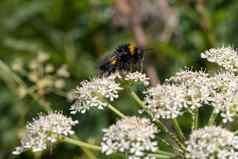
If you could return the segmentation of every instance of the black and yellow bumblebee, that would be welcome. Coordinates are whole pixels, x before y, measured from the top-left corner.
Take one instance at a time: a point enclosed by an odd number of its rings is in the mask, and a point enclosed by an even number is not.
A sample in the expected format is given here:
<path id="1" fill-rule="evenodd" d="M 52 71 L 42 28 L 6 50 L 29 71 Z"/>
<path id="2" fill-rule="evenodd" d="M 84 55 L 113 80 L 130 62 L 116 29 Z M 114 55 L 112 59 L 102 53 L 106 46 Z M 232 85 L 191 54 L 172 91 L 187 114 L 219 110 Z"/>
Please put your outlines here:
<path id="1" fill-rule="evenodd" d="M 133 70 L 133 68 L 139 69 L 141 72 L 143 65 L 144 50 L 142 47 L 138 47 L 134 44 L 130 43 L 126 43 L 121 45 L 116 48 L 112 55 L 109 56 L 102 60 L 101 64 L 99 66 L 100 74 L 107 75 L 109 75 L 117 71 L 129 71 Z"/>

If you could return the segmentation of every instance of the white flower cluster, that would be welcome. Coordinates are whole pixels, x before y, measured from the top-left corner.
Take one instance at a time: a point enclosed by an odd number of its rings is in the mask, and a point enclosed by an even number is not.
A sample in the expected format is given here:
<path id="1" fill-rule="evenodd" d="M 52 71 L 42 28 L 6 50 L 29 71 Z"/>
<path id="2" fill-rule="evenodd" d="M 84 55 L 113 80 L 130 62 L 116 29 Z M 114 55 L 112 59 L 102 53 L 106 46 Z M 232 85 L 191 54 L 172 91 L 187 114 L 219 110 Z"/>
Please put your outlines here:
<path id="1" fill-rule="evenodd" d="M 128 153 L 129 157 L 129 159 L 140 159 L 142 158 L 147 159 L 151 159 L 155 158 L 144 152 L 154 152 L 158 149 L 157 142 L 154 140 L 156 136 L 155 136 L 158 131 L 158 129 L 151 123 L 149 119 L 144 118 L 132 117 L 127 117 L 127 118 L 117 121 L 117 123 L 109 128 L 104 130 L 105 133 L 102 139 L 102 143 L 101 144 L 102 148 L 102 152 L 106 154 L 107 155 L 109 155 L 116 152 Z"/>
<path id="2" fill-rule="evenodd" d="M 220 72 L 211 77 L 210 83 L 211 87 L 212 85 L 213 91 L 209 93 L 211 93 L 211 104 L 214 108 L 217 113 L 221 113 L 222 119 L 223 117 L 223 122 L 232 121 L 233 121 L 235 115 L 236 116 L 238 113 L 238 79 L 233 73 L 229 72 L 225 71 L 227 72 Z"/>
<path id="3" fill-rule="evenodd" d="M 188 70 L 177 73 L 172 77 L 167 80 L 167 83 L 171 83 L 177 86 L 177 91 L 182 92 L 178 88 L 183 88 L 184 98 L 176 102 L 177 104 L 184 100 L 185 106 L 183 107 L 193 109 L 198 108 L 207 104 L 213 106 L 216 113 L 220 113 L 223 120 L 223 122 L 233 121 L 235 116 L 237 116 L 238 112 L 238 79 L 234 73 L 226 71 L 222 71 L 210 77 L 208 74 L 201 71 L 195 72 Z M 160 114 L 162 113 L 161 110 L 165 110 L 161 108 L 156 111 Z M 150 102 L 148 98 L 147 103 L 154 103 L 156 102 L 151 101 Z M 163 92 L 161 92 L 156 95 L 165 98 L 161 95 L 158 95 Z M 159 99 L 158 98 L 151 97 L 151 99 Z M 162 105 L 157 103 L 157 107 Z M 165 108 L 165 104 L 161 107 Z M 177 109 L 175 110 L 181 111 L 181 109 Z M 156 96 L 155 92 L 153 96 Z M 167 93 L 168 98 L 170 96 Z M 177 112 L 178 115 L 181 112 Z M 148 106 L 152 105 L 154 104 L 150 104 Z M 174 100 L 177 98 L 173 98 Z M 168 101 L 167 104 L 168 106 Z M 174 107 L 177 108 L 179 107 Z"/>
<path id="4" fill-rule="evenodd" d="M 147 75 L 140 72 L 136 71 L 137 72 L 133 72 L 126 74 L 126 75 L 124 79 L 127 81 L 136 82 L 140 82 L 144 84 L 145 86 L 149 85 L 149 77 L 145 76 Z"/>
<path id="5" fill-rule="evenodd" d="M 238 157 L 238 137 L 236 136 L 231 132 L 225 129 L 218 127 L 213 126 L 211 127 L 206 127 L 202 129 L 197 130 L 192 133 L 189 140 L 187 142 L 187 152 L 188 152 L 186 156 L 187 158 L 198 159 L 211 159 L 215 158 L 220 159 L 237 159 Z"/>
<path id="6" fill-rule="evenodd" d="M 238 79 L 236 75 L 232 72 L 224 71 L 219 72 L 212 76 L 210 76 L 206 73 L 201 71 L 195 72 L 189 70 L 185 70 L 177 73 L 173 76 L 167 80 L 165 84 L 149 89 L 146 94 L 145 101 L 147 105 L 149 111 L 153 114 L 155 119 L 166 118 L 174 118 L 182 114 L 184 108 L 196 109 L 207 104 L 213 106 L 216 113 L 220 113 L 221 116 L 224 122 L 228 122 L 233 121 L 238 114 Z"/>
<path id="7" fill-rule="evenodd" d="M 227 70 L 229 70 L 237 73 L 238 71 L 238 55 L 236 51 L 231 47 L 224 47 L 220 48 L 213 48 L 208 50 L 201 54 L 202 59 L 203 58 L 205 58 L 210 62 L 217 63 L 219 65 L 223 67 Z"/>
<path id="8" fill-rule="evenodd" d="M 182 84 L 181 86 L 177 86 L 173 84 L 166 84 L 162 85 L 158 85 L 155 87 L 150 88 L 146 93 L 145 99 L 145 103 L 147 104 L 148 111 L 150 111 L 154 117 L 155 120 L 162 118 L 167 118 L 165 119 L 174 118 L 182 114 L 182 110 L 185 106 L 186 108 L 185 93 L 185 88 Z"/>
<path id="9" fill-rule="evenodd" d="M 62 65 L 58 67 L 57 67 L 50 62 L 50 58 L 49 54 L 41 52 L 40 51 L 36 58 L 26 61 L 21 60 L 23 59 L 16 59 L 12 64 L 12 69 L 19 75 L 27 78 L 32 83 L 28 86 L 27 84 L 27 87 L 35 93 L 36 93 L 41 96 L 44 96 L 50 93 L 65 90 L 66 86 L 66 84 L 65 80 L 69 78 L 70 76 L 67 65 Z M 19 97 L 23 98 L 27 95 L 28 91 L 26 88 L 20 86 L 18 87 L 16 92 L 19 96 Z"/>
<path id="10" fill-rule="evenodd" d="M 14 155 L 18 155 L 24 151 L 32 149 L 33 152 L 45 150 L 46 149 L 48 144 L 56 142 L 60 136 L 66 136 L 71 135 L 75 132 L 72 130 L 72 126 L 76 125 L 79 121 L 74 121 L 70 118 L 65 116 L 61 113 L 57 112 L 53 112 L 45 116 L 41 115 L 36 119 L 34 119 L 32 123 L 28 123 L 26 127 L 26 133 L 21 140 L 21 145 L 17 147 L 16 148 L 13 152 Z"/>
<path id="11" fill-rule="evenodd" d="M 177 85 L 184 85 L 185 87 L 184 92 L 185 90 L 186 99 L 186 103 L 189 107 L 189 108 L 193 109 L 201 107 L 203 104 L 207 104 L 211 100 L 210 97 L 211 87 L 209 82 L 210 80 L 208 74 L 202 71 L 194 72 L 190 70 L 185 70 L 180 72 L 179 72 L 167 80 L 169 82 L 173 83 Z"/>
<path id="12" fill-rule="evenodd" d="M 116 83 L 114 79 L 109 77 L 101 77 L 103 78 L 98 78 L 94 79 L 91 81 L 85 81 L 81 82 L 81 86 L 76 88 L 76 89 L 73 94 L 74 94 L 74 98 L 75 102 L 71 107 L 71 113 L 75 114 L 73 113 L 79 112 L 84 113 L 88 110 L 94 107 L 99 108 L 97 109 L 102 109 L 108 104 L 102 100 L 108 99 L 112 101 L 119 97 L 118 92 L 118 91 L 122 90 L 119 83 Z"/>

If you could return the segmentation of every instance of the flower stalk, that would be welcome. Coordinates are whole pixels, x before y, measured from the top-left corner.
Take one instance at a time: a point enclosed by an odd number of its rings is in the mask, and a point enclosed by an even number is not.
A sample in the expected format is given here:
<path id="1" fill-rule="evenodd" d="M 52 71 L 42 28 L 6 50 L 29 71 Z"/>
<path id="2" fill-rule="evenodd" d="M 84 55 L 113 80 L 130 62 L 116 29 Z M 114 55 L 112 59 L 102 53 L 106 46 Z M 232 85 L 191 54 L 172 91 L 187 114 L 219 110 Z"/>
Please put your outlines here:
<path id="1" fill-rule="evenodd" d="M 185 146 L 184 145 L 173 133 L 168 130 L 168 129 L 161 121 L 157 120 L 155 122 L 160 129 L 164 132 L 165 132 L 165 134 L 171 137 L 178 145 L 183 152 L 187 151 L 186 150 Z M 143 101 L 139 98 L 135 92 L 131 91 L 130 93 L 134 100 L 137 101 L 141 108 L 142 108 L 151 116 L 149 117 L 153 117 L 153 115 L 149 112 L 148 112 L 146 107 Z"/>
<path id="2" fill-rule="evenodd" d="M 108 103 L 107 106 L 110 110 L 119 116 L 119 117 L 124 118 L 127 116 L 125 115 L 113 106 L 112 105 Z"/>
<path id="3" fill-rule="evenodd" d="M 67 137 L 64 137 L 63 140 L 64 142 L 75 145 L 81 147 L 97 151 L 101 151 L 101 147 L 96 145 L 90 144 L 82 141 Z"/>
<path id="4" fill-rule="evenodd" d="M 215 124 L 216 116 L 217 118 L 218 113 L 217 113 L 213 110 L 208 121 L 208 125 L 211 126 Z"/>
<path id="5" fill-rule="evenodd" d="M 196 109 L 192 112 L 192 130 L 196 130 L 198 127 L 198 119 L 199 111 L 200 110 Z"/>
<path id="6" fill-rule="evenodd" d="M 169 156 L 173 157 L 171 156 L 175 156 L 175 154 L 173 153 L 161 150 L 159 150 L 155 151 L 159 154 Z"/>
<path id="7" fill-rule="evenodd" d="M 185 138 L 181 128 L 176 118 L 172 119 L 171 120 L 176 130 L 176 132 L 181 141 L 185 141 Z"/>
<path id="8" fill-rule="evenodd" d="M 175 156 L 171 156 L 163 154 L 151 154 L 149 155 L 157 158 L 160 159 L 170 159 L 174 157 Z"/>

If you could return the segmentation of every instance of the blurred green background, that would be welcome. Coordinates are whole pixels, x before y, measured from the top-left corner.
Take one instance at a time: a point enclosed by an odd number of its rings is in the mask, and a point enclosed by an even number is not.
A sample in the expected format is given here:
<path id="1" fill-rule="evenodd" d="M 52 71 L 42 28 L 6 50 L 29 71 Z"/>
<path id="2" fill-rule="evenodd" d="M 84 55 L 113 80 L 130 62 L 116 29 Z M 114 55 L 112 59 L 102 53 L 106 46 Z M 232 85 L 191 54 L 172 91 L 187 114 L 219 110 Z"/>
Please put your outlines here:
<path id="1" fill-rule="evenodd" d="M 69 115 L 69 107 L 71 103 L 67 98 L 67 93 L 78 85 L 81 80 L 93 78 L 97 73 L 97 65 L 102 58 L 120 44 L 128 42 L 133 42 L 154 50 L 150 53 L 145 54 L 145 64 L 144 69 L 151 78 L 153 84 L 163 80 L 186 66 L 196 69 L 205 68 L 211 70 L 215 67 L 200 59 L 200 53 L 209 48 L 231 45 L 237 48 L 238 37 L 236 33 L 238 26 L 238 0 L 233 0 L 116 0 L 0 0 L 0 60 L 10 67 L 13 62 L 19 59 L 30 62 L 42 51 L 50 56 L 49 62 L 57 66 L 66 64 L 71 75 L 65 81 L 65 87 L 61 93 L 51 92 L 38 97 L 52 106 L 54 110 L 63 110 L 64 114 Z M 17 91 L 19 84 L 12 76 L 11 71 L 3 65 L 0 70 L 0 158 L 58 158 L 87 158 L 80 148 L 70 145 L 60 143 L 41 154 L 33 154 L 28 152 L 16 157 L 12 156 L 11 152 L 19 142 L 19 138 L 24 130 L 26 123 L 35 117 L 37 113 L 45 111 L 41 103 L 29 96 L 22 98 Z M 106 110 L 93 112 L 82 115 L 74 115 L 73 118 L 79 120 L 79 125 L 75 128 L 77 136 L 86 141 L 98 144 L 102 135 L 101 129 L 107 127 L 115 121 L 116 116 Z M 131 115 L 137 113 L 134 101 L 127 97 L 122 97 L 115 103 L 121 111 Z M 29 81 L 25 77 L 20 75 L 21 80 L 28 85 Z M 105 158 L 104 155 L 98 158 Z"/>

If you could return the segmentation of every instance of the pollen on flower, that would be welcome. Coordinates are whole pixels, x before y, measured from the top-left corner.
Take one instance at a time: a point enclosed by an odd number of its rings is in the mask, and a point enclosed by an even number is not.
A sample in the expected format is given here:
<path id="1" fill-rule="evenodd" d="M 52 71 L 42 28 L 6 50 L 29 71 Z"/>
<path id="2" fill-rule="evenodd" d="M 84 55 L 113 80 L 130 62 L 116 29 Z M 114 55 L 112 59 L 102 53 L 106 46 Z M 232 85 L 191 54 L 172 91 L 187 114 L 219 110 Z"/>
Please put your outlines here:
<path id="1" fill-rule="evenodd" d="M 207 59 L 209 62 L 216 63 L 220 66 L 224 67 L 227 70 L 229 70 L 237 73 L 238 71 L 238 63 L 237 58 L 238 60 L 238 55 L 234 48 L 230 47 L 223 47 L 219 48 L 212 48 L 202 53 L 201 52 L 201 57 Z"/>
<path id="2" fill-rule="evenodd" d="M 134 72 L 126 74 L 125 78 L 123 78 L 127 81 L 136 82 L 140 82 L 147 86 L 148 84 L 149 86 L 149 77 L 148 77 L 144 74 L 140 72 L 136 71 L 137 72 Z"/>
<path id="3" fill-rule="evenodd" d="M 21 138 L 21 142 L 20 146 L 16 147 L 15 151 L 11 152 L 15 155 L 18 155 L 23 152 L 27 150 L 32 150 L 33 152 L 45 150 L 49 144 L 56 142 L 61 136 L 68 136 L 74 134 L 74 132 L 71 128 L 78 123 L 78 121 L 74 121 L 69 117 L 64 116 L 62 113 L 57 112 L 53 112 L 46 115 L 39 115 L 39 117 L 34 119 L 31 123 L 28 123 L 26 127 L 26 131 L 25 135 Z"/>
<path id="4" fill-rule="evenodd" d="M 186 106 L 186 102 L 185 98 L 186 96 L 184 86 L 177 86 L 173 84 L 166 84 L 164 85 L 158 85 L 149 89 L 145 94 L 146 94 L 145 98 L 145 102 L 147 106 L 149 112 L 151 112 L 155 120 L 162 119 L 160 118 L 166 119 L 175 118 L 180 115 L 182 114 L 182 109 Z"/>
<path id="5" fill-rule="evenodd" d="M 155 152 L 158 148 L 157 141 L 156 143 L 155 136 L 157 132 L 158 134 L 158 130 L 153 123 L 151 123 L 149 119 L 144 118 L 132 117 L 127 117 L 127 118 L 120 120 L 114 125 L 113 125 L 107 129 L 104 130 L 104 136 L 103 136 L 101 144 L 102 148 L 102 152 L 106 154 L 107 155 L 118 152 L 123 152 L 128 154 L 130 159 L 137 159 L 144 158 L 151 159 L 154 157 L 150 157 L 149 152 Z"/>
<path id="6" fill-rule="evenodd" d="M 234 133 L 220 127 L 217 127 L 213 126 L 211 127 L 207 127 L 197 130 L 196 130 L 191 134 L 189 139 L 186 143 L 187 147 L 187 153 L 186 158 L 199 159 L 217 158 L 218 159 L 233 159 L 238 158 L 238 137 L 234 135 Z"/>
<path id="7" fill-rule="evenodd" d="M 75 101 L 73 105 L 72 105 L 70 109 L 73 114 L 77 112 L 85 113 L 88 110 L 92 108 L 103 109 L 107 104 L 107 102 L 105 102 L 105 98 L 111 101 L 113 101 L 119 97 L 119 91 L 122 90 L 119 83 L 116 83 L 114 79 L 110 77 L 101 77 L 103 78 L 98 78 L 94 79 L 91 81 L 82 81 L 80 85 L 82 86 L 78 87 L 77 87 L 73 93 L 73 98 Z"/>

